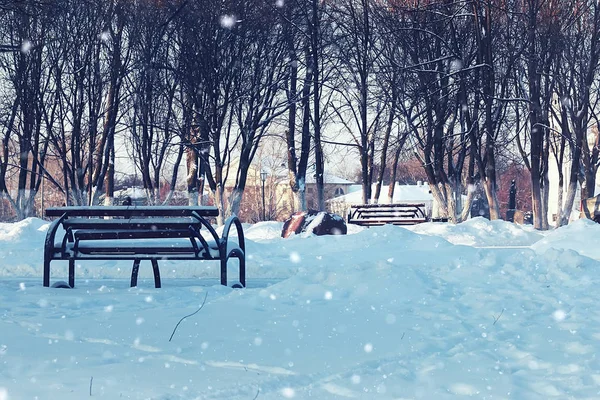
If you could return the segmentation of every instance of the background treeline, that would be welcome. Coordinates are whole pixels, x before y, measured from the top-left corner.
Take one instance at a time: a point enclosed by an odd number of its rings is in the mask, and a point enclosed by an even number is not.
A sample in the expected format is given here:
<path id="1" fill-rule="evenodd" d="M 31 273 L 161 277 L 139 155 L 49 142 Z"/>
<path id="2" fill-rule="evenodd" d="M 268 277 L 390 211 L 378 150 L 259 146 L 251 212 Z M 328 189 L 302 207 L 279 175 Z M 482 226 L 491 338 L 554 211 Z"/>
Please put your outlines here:
<path id="1" fill-rule="evenodd" d="M 115 157 L 126 151 L 152 203 L 169 203 L 181 170 L 185 170 L 189 203 L 196 204 L 206 185 L 223 217 L 239 211 L 250 168 L 262 144 L 278 136 L 285 142 L 290 183 L 298 209 L 306 208 L 305 179 L 308 170 L 317 177 L 317 205 L 324 210 L 323 179 L 326 145 L 349 146 L 360 167 L 365 202 L 379 197 L 385 175 L 394 182 L 400 158 L 417 157 L 443 213 L 457 221 L 466 218 L 476 186 L 482 187 L 493 219 L 500 217 L 496 183 L 498 167 L 517 160 L 529 170 L 535 228 L 547 228 L 548 201 L 560 202 L 559 225 L 567 222 L 579 184 L 585 197 L 593 196 L 599 155 L 598 83 L 600 5 L 592 0 L 467 0 L 461 1 L 393 0 L 0 0 L 0 193 L 9 201 L 19 219 L 31 215 L 43 184 L 61 193 L 65 204 L 111 203 L 115 182 Z M 568 187 L 566 198 L 549 199 L 548 170 L 551 162 L 558 164 L 560 187 Z M 167 194 L 160 190 L 166 181 L 171 186 Z M 563 164 L 571 167 L 563 177 Z"/>

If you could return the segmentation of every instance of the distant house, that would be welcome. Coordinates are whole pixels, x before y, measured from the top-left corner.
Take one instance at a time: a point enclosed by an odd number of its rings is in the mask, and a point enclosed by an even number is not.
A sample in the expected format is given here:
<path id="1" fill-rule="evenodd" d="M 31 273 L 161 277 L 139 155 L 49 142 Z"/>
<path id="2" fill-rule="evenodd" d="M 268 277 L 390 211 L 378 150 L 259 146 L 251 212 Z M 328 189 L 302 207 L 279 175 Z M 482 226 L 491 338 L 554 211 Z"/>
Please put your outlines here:
<path id="1" fill-rule="evenodd" d="M 287 175 L 273 177 L 276 184 L 274 190 L 276 191 L 275 200 L 278 207 L 278 215 L 284 219 L 297 210 L 294 207 L 294 194 L 291 189 Z M 354 182 L 345 179 L 331 174 L 324 174 L 324 197 L 326 201 L 335 197 L 344 195 L 350 192 Z M 317 191 L 316 178 L 312 174 L 306 176 L 306 200 L 308 209 L 318 209 L 317 198 Z"/>
<path id="2" fill-rule="evenodd" d="M 352 190 L 352 188 L 356 183 L 334 175 L 325 173 L 323 176 L 324 180 L 324 196 L 326 201 L 333 198 L 349 194 Z M 311 174 L 306 179 L 307 201 L 309 208 L 316 208 L 316 193 L 317 189 L 315 176 Z"/>
<path id="3" fill-rule="evenodd" d="M 244 194 L 239 216 L 245 222 L 260 221 L 263 217 L 267 220 L 285 220 L 293 213 L 297 211 L 294 205 L 294 194 L 291 189 L 287 168 L 280 165 L 276 168 L 264 166 L 262 167 L 253 165 L 249 167 Z M 330 174 L 325 173 L 324 178 L 324 188 L 325 200 L 348 193 L 355 182 Z M 306 199 L 308 208 L 317 209 L 317 196 L 316 179 L 313 171 L 309 171 L 306 177 Z M 235 176 L 229 175 L 226 184 L 226 189 L 232 188 L 235 183 Z M 233 170 L 237 169 L 236 161 L 232 161 Z M 264 189 L 264 209 L 263 206 L 263 187 Z"/>
<path id="4" fill-rule="evenodd" d="M 394 188 L 394 194 L 391 204 L 412 203 L 424 203 L 428 216 L 437 216 L 437 212 L 434 209 L 434 202 L 433 197 L 429 190 L 429 186 L 425 183 L 418 182 L 416 185 L 401 185 L 397 183 Z M 363 204 L 363 197 L 362 188 L 359 184 L 351 188 L 351 192 L 345 195 L 335 197 L 327 201 L 328 210 L 342 216 L 346 217 L 348 210 L 351 205 L 356 205 Z M 380 204 L 389 204 L 388 191 L 388 185 L 382 187 L 378 202 Z M 376 189 L 374 184 L 371 191 Z"/>

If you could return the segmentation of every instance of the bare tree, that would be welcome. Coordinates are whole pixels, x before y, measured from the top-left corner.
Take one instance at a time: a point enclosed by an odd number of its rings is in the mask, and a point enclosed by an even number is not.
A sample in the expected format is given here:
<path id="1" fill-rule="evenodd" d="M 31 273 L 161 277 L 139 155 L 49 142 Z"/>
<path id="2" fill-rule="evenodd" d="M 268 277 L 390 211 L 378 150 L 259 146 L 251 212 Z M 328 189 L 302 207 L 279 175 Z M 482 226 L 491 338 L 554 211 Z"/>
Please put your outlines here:
<path id="1" fill-rule="evenodd" d="M 246 10 L 242 25 L 237 34 L 243 38 L 241 44 L 245 49 L 241 54 L 238 62 L 241 67 L 236 68 L 237 74 L 235 84 L 237 92 L 233 109 L 234 122 L 239 130 L 239 143 L 227 151 L 239 151 L 239 160 L 235 174 L 235 182 L 229 200 L 228 214 L 238 214 L 248 175 L 249 169 L 261 142 L 275 118 L 287 110 L 288 104 L 280 95 L 286 76 L 285 59 L 285 47 L 282 37 L 282 28 L 272 28 L 276 23 L 276 14 L 269 10 Z"/>
<path id="2" fill-rule="evenodd" d="M 133 105 L 130 112 L 129 135 L 135 165 L 141 176 L 143 186 L 151 203 L 156 204 L 160 203 L 160 185 L 168 172 L 166 167 L 174 155 L 178 161 L 180 152 L 173 154 L 176 149 L 173 145 L 176 137 L 174 100 L 177 88 L 177 82 L 173 72 L 175 68 L 173 55 L 175 51 L 173 40 L 173 29 L 169 24 L 173 11 L 165 4 L 139 3 L 135 11 L 136 19 L 132 21 L 132 31 L 130 38 L 132 49 L 132 70 L 128 75 L 130 79 L 128 98 L 132 99 Z M 172 177 L 177 171 L 178 164 L 173 167 Z"/>
<path id="3" fill-rule="evenodd" d="M 322 130 L 326 106 L 323 107 L 324 88 L 332 72 L 331 68 L 324 66 L 329 62 L 328 55 L 331 33 L 330 15 L 327 11 L 330 4 L 316 0 L 295 0 L 284 3 L 279 13 L 283 29 L 282 39 L 285 43 L 287 55 L 287 74 L 285 82 L 285 94 L 289 106 L 287 120 L 286 139 L 288 147 L 288 174 L 295 201 L 294 209 L 307 210 L 306 191 L 306 177 L 310 160 L 311 148 L 314 148 L 314 161 L 317 192 L 317 208 L 324 209 L 324 160 Z M 300 129 L 300 136 L 296 135 Z"/>
<path id="4" fill-rule="evenodd" d="M 12 93 L 10 111 L 3 127 L 2 151 L 0 157 L 0 192 L 13 205 L 18 218 L 24 218 L 33 214 L 34 200 L 41 184 L 48 143 L 44 134 L 45 125 L 44 120 L 45 95 L 49 82 L 49 75 L 44 61 L 52 12 L 52 7 L 32 1 L 25 1 L 8 10 L 4 15 L 2 33 L 4 37 L 1 41 L 14 48 L 20 48 L 18 52 L 5 53 L 1 62 L 4 75 L 7 79 L 3 86 Z M 16 175 L 17 189 L 16 193 L 9 192 L 10 175 L 14 165 Z"/>
<path id="5" fill-rule="evenodd" d="M 568 224 L 579 182 L 583 175 L 582 198 L 594 196 L 595 179 L 597 171 L 597 152 L 594 145 L 590 146 L 589 137 L 590 128 L 593 124 L 592 88 L 596 78 L 600 54 L 599 40 L 600 26 L 600 11 L 597 2 L 583 2 L 575 1 L 565 3 L 559 8 L 560 18 L 563 23 L 560 33 L 557 61 L 553 66 L 555 78 L 558 84 L 556 90 L 557 106 L 552 108 L 553 117 L 558 123 L 558 147 L 556 156 L 559 172 L 559 214 L 557 218 L 557 226 Z M 570 156 L 566 199 L 562 199 L 563 185 L 562 166 L 566 144 L 568 145 Z"/>
<path id="6" fill-rule="evenodd" d="M 403 47 L 411 62 L 410 70 L 414 81 L 410 90 L 411 96 L 419 101 L 414 109 L 402 105 L 424 168 L 426 172 L 431 192 L 439 207 L 441 215 L 456 221 L 462 210 L 462 196 L 463 190 L 462 173 L 469 147 L 469 132 L 462 129 L 455 132 L 459 124 L 459 112 L 466 110 L 458 95 L 459 83 L 464 75 L 469 73 L 469 66 L 472 43 L 469 26 L 465 21 L 467 4 L 459 2 L 448 3 L 434 3 L 405 8 L 401 8 L 398 14 L 403 23 L 403 28 L 406 32 Z"/>
<path id="7" fill-rule="evenodd" d="M 92 168 L 91 149 L 97 138 L 99 118 L 102 100 L 102 42 L 105 37 L 102 33 L 104 15 L 100 4 L 94 1 L 76 2 L 64 1 L 53 22 L 53 34 L 55 39 L 48 44 L 47 60 L 51 76 L 52 97 L 44 114 L 50 146 L 48 155 L 54 163 L 58 163 L 61 175 L 55 177 L 56 171 L 46 172 L 46 176 L 64 196 L 64 204 L 88 204 L 90 200 L 90 179 Z"/>
<path id="8" fill-rule="evenodd" d="M 111 205 L 114 195 L 115 135 L 120 111 L 121 91 L 125 77 L 125 72 L 127 68 L 128 53 L 125 42 L 125 33 L 127 18 L 126 0 L 111 0 L 108 5 L 108 11 L 106 16 L 104 33 L 106 37 L 108 64 L 108 77 L 103 108 L 102 123 L 99 139 L 95 144 L 93 151 L 93 173 L 91 177 L 92 194 L 90 203 L 97 203 L 101 193 L 105 194 L 105 205 Z"/>
<path id="9" fill-rule="evenodd" d="M 349 0 L 343 0 L 335 3 L 332 13 L 336 22 L 335 41 L 337 48 L 336 54 L 340 62 L 339 75 L 340 85 L 336 88 L 337 96 L 334 105 L 339 120 L 353 137 L 359 153 L 361 169 L 361 180 L 363 192 L 363 202 L 368 203 L 371 199 L 371 186 L 373 179 L 373 168 L 375 156 L 375 145 L 380 128 L 384 123 L 382 117 L 385 109 L 392 110 L 392 108 L 384 107 L 375 83 L 376 62 L 381 51 L 376 41 L 373 12 L 374 2 L 370 0 L 353 1 Z"/>
<path id="10" fill-rule="evenodd" d="M 550 75 L 551 68 L 556 59 L 557 54 L 558 34 L 561 23 L 558 12 L 549 3 L 539 0 L 526 0 L 523 27 L 525 47 L 523 66 L 527 81 L 522 93 L 527 97 L 529 112 L 529 127 L 530 133 L 529 160 L 528 164 L 530 168 L 532 184 L 532 200 L 534 224 L 535 229 L 548 229 L 547 215 L 548 187 L 547 175 L 549 147 L 549 118 L 553 91 L 555 82 Z"/>

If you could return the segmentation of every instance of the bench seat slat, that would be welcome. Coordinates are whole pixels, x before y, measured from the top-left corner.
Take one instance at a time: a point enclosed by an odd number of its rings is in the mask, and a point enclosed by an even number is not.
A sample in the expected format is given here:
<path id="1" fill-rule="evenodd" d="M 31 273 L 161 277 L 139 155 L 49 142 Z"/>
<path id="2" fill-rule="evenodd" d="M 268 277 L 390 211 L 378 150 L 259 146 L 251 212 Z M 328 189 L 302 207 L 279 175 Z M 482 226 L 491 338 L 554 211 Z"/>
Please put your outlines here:
<path id="1" fill-rule="evenodd" d="M 370 208 L 356 208 L 356 210 L 360 212 L 373 213 L 395 211 L 416 211 L 420 210 L 420 208 L 410 206 L 412 207 L 392 207 Z"/>
<path id="2" fill-rule="evenodd" d="M 361 212 L 354 214 L 365 218 L 400 218 L 405 217 L 409 218 L 410 217 L 416 216 L 420 213 L 410 212 L 395 212 L 373 213 L 368 213 Z"/>
<path id="3" fill-rule="evenodd" d="M 350 205 L 350 208 L 356 208 L 367 209 L 391 207 L 393 208 L 412 207 L 418 207 L 420 208 L 425 207 L 425 203 L 401 203 L 385 204 L 381 203 L 383 204 L 372 204 L 354 205 Z"/>
<path id="4" fill-rule="evenodd" d="M 103 240 L 126 239 L 141 239 L 164 238 L 186 238 L 190 236 L 190 230 L 170 229 L 162 229 L 158 230 L 76 230 L 73 237 L 77 240 Z"/>
<path id="5" fill-rule="evenodd" d="M 142 254 L 154 255 L 167 254 L 195 254 L 196 251 L 192 245 L 189 238 L 158 239 L 156 238 L 142 239 L 94 240 L 83 240 L 78 242 L 76 247 L 74 243 L 67 243 L 65 249 L 68 254 L 97 254 L 111 255 Z M 213 241 L 207 241 L 211 257 L 219 257 L 219 253 L 218 244 Z M 201 257 L 205 252 L 200 242 L 194 238 L 200 251 Z M 54 251 L 61 251 L 60 246 L 56 246 Z"/>
<path id="6" fill-rule="evenodd" d="M 190 225 L 197 227 L 203 226 L 199 220 L 191 218 L 159 218 L 145 219 L 141 218 L 133 219 L 115 219 L 83 218 L 68 218 L 63 223 L 64 228 L 79 229 L 166 229 L 170 228 L 175 229 L 185 228 Z"/>
<path id="7" fill-rule="evenodd" d="M 361 225 L 383 225 L 387 224 L 402 225 L 410 225 L 427 222 L 425 219 L 417 219 L 395 220 L 381 220 L 377 219 L 369 220 L 362 220 L 351 220 L 348 222 Z"/>

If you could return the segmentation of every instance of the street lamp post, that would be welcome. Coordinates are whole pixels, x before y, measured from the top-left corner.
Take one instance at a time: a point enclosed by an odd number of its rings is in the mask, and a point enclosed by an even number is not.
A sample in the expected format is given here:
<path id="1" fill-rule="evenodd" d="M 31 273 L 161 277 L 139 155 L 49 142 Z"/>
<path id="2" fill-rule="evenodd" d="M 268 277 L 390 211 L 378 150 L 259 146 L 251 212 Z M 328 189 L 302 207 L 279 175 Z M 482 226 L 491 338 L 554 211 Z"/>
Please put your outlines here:
<path id="1" fill-rule="evenodd" d="M 261 171 L 260 175 L 262 182 L 262 220 L 265 221 L 266 219 L 266 215 L 265 196 L 265 182 L 267 178 L 267 172 Z"/>

